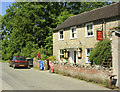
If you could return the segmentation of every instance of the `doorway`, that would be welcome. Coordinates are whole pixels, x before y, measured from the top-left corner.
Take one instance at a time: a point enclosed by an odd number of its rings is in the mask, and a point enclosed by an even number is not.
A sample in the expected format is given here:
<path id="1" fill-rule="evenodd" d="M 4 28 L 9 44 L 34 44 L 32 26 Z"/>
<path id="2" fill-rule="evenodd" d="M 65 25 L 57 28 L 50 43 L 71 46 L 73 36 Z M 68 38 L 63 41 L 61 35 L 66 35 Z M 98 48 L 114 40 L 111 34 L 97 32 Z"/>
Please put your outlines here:
<path id="1" fill-rule="evenodd" d="M 77 63 L 77 52 L 78 51 L 70 50 L 69 54 L 70 62 L 73 63 Z"/>

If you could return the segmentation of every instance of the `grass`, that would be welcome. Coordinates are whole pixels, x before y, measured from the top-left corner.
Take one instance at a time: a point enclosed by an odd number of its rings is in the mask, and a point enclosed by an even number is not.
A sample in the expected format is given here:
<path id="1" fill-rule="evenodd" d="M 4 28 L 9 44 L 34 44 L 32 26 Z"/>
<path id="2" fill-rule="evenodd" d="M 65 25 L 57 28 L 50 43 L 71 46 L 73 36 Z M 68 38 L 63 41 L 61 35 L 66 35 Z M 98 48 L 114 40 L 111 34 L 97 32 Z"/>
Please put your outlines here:
<path id="1" fill-rule="evenodd" d="M 0 62 L 9 63 L 9 60 L 0 60 Z"/>

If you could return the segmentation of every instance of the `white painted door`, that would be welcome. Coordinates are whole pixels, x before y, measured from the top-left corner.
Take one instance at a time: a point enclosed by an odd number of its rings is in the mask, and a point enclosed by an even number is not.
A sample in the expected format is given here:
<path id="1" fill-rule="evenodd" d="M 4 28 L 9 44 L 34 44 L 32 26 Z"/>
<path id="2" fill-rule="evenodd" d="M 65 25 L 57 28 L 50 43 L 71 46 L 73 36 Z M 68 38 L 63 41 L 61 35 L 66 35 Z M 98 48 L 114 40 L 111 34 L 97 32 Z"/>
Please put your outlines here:
<path id="1" fill-rule="evenodd" d="M 70 51 L 70 63 L 74 63 L 74 52 L 72 51 Z"/>
<path id="2" fill-rule="evenodd" d="M 70 62 L 73 63 L 77 63 L 77 52 L 73 50 L 71 50 L 70 53 Z"/>

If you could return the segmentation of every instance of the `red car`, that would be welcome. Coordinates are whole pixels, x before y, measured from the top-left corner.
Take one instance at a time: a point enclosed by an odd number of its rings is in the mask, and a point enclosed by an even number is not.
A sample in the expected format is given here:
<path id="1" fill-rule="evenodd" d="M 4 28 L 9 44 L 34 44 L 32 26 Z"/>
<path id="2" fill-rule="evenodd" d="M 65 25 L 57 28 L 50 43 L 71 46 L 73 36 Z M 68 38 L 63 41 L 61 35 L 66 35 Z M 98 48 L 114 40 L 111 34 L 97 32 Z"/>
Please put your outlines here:
<path id="1" fill-rule="evenodd" d="M 20 67 L 28 67 L 29 69 L 28 62 L 25 57 L 21 56 L 14 56 L 12 60 L 10 60 L 9 64 L 10 68 L 12 65 L 13 68 Z"/>

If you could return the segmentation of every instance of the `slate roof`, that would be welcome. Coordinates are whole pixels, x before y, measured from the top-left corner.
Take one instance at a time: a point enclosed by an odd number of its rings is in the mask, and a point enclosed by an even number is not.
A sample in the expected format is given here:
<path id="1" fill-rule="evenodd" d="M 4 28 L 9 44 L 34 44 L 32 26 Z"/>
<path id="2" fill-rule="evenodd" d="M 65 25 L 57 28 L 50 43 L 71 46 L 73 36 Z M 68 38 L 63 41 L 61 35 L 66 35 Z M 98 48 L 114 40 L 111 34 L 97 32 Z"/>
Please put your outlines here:
<path id="1" fill-rule="evenodd" d="M 86 12 L 80 14 L 70 17 L 67 19 L 62 23 L 56 27 L 53 31 L 60 30 L 61 29 L 70 27 L 79 25 L 85 23 L 92 21 L 99 20 L 100 19 L 104 19 L 116 16 L 120 16 L 120 2 L 116 2 L 118 3 L 114 3 L 110 5 L 109 5 L 99 8 Z"/>

